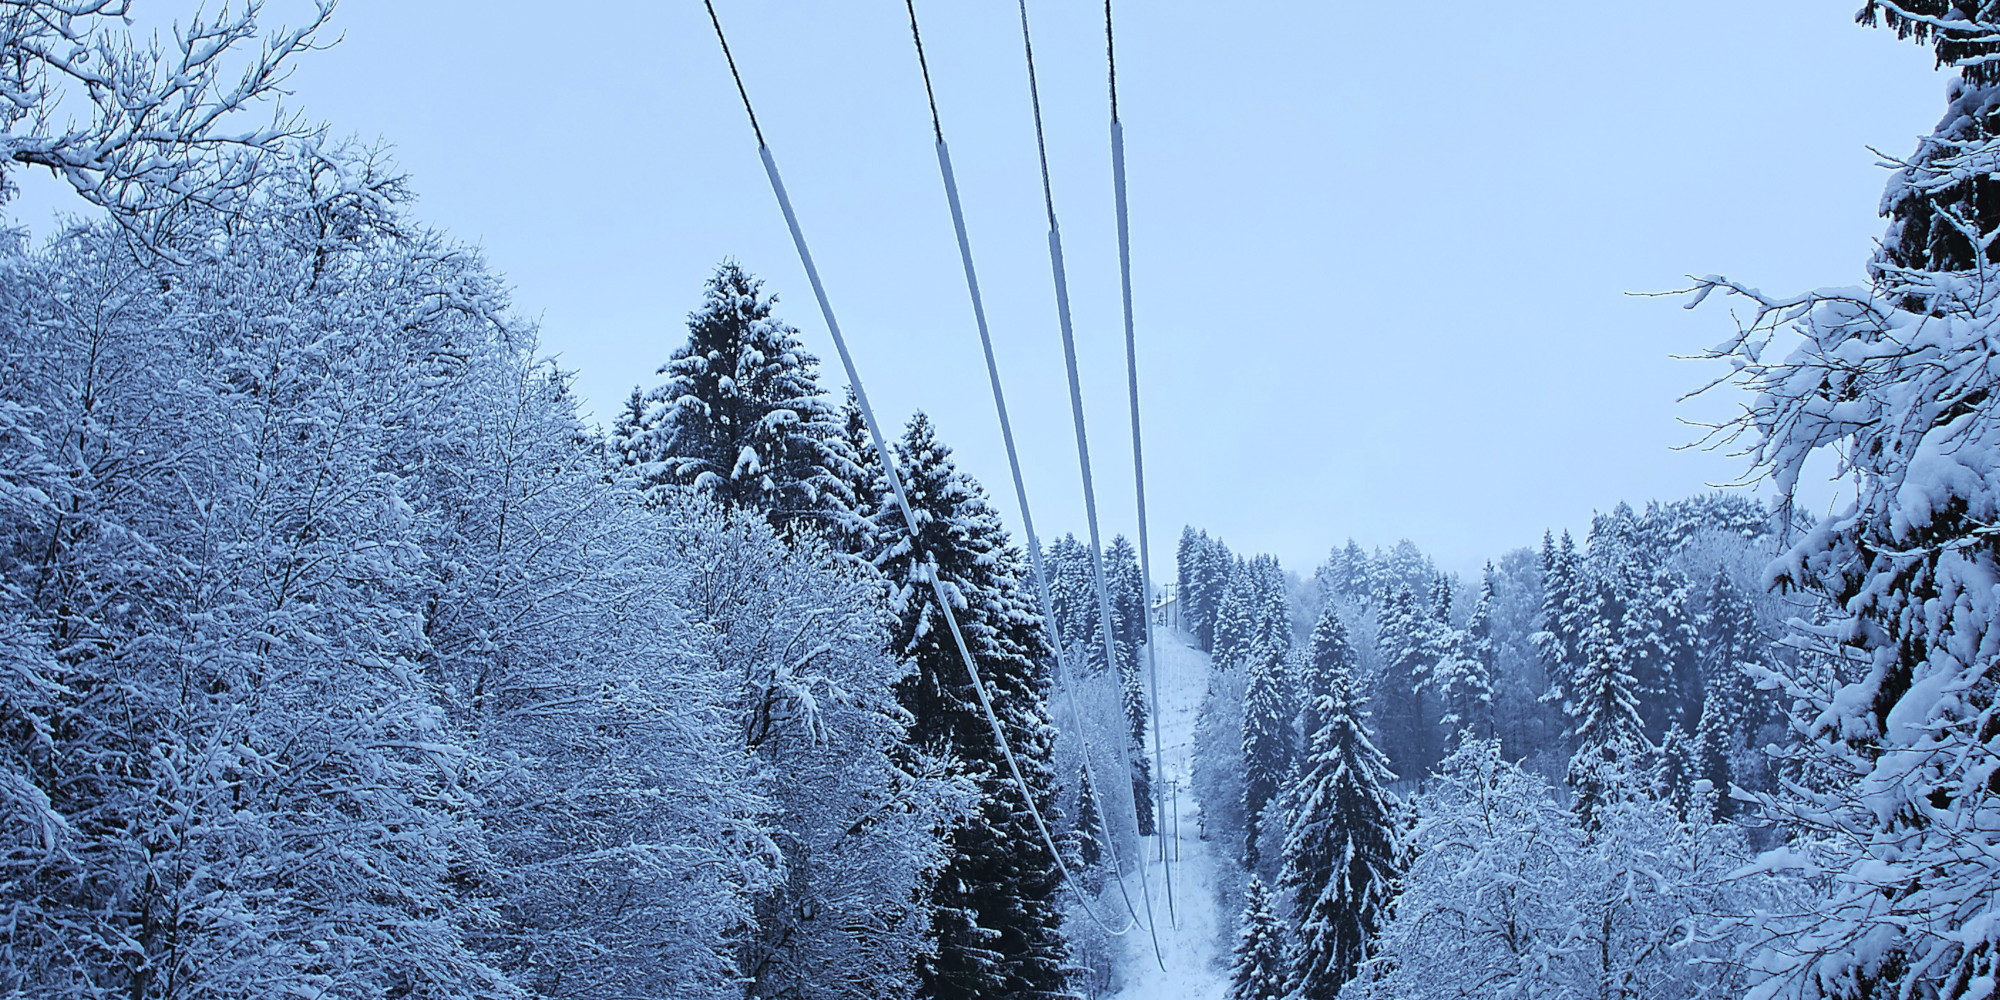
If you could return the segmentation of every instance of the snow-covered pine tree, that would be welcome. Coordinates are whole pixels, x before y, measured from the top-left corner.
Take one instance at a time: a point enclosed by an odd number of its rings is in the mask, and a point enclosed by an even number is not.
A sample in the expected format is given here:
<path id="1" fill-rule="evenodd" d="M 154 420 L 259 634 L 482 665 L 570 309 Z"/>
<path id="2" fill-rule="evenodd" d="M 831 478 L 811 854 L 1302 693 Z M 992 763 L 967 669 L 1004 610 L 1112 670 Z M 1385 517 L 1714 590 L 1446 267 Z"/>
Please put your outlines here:
<path id="1" fill-rule="evenodd" d="M 1191 617 L 1192 597 L 1200 569 L 1198 562 L 1207 539 L 1205 532 L 1198 532 L 1192 525 L 1186 525 L 1180 537 L 1176 549 L 1175 594 L 1180 606 L 1180 614 L 1183 625 L 1191 634 L 1194 630 Z"/>
<path id="2" fill-rule="evenodd" d="M 1282 786 L 1297 754 L 1293 724 L 1296 712 L 1296 700 L 1284 653 L 1265 644 L 1256 644 L 1243 656 L 1249 684 L 1244 703 L 1243 748 L 1245 783 L 1243 808 L 1246 828 L 1244 867 L 1254 871 L 1261 861 L 1258 841 L 1266 810 Z"/>
<path id="3" fill-rule="evenodd" d="M 1346 599 L 1367 604 L 1375 598 L 1371 581 L 1371 558 L 1351 536 L 1342 547 L 1334 549 L 1326 562 L 1315 573 L 1315 580 L 1319 587 L 1323 599 Z"/>
<path id="4" fill-rule="evenodd" d="M 1572 679 L 1582 667 L 1582 635 L 1587 630 L 1585 587 L 1572 537 L 1565 530 L 1559 547 L 1549 533 L 1545 533 L 1541 553 L 1543 603 L 1533 641 L 1541 656 L 1551 684 L 1550 699 L 1559 702 L 1568 698 Z"/>
<path id="5" fill-rule="evenodd" d="M 1489 562 L 1484 569 L 1480 593 L 1462 630 L 1444 626 L 1436 665 L 1432 672 L 1432 685 L 1442 709 L 1442 723 L 1447 741 L 1455 741 L 1461 732 L 1469 732 L 1476 738 L 1487 739 L 1493 736 L 1493 671 L 1492 620 L 1495 584 L 1493 565 Z"/>
<path id="6" fill-rule="evenodd" d="M 1281 885 L 1291 896 L 1298 941 L 1292 958 L 1291 995 L 1296 1000 L 1333 1000 L 1359 967 L 1387 913 L 1401 862 L 1395 807 L 1387 787 L 1396 780 L 1384 756 L 1373 744 L 1347 669 L 1336 666 L 1314 712 L 1320 719 L 1298 788 L 1290 795 L 1292 810 L 1283 849 Z"/>
<path id="7" fill-rule="evenodd" d="M 1202 650 L 1213 651 L 1217 615 L 1232 572 L 1234 560 L 1222 541 L 1190 527 L 1184 530 L 1178 555 L 1177 576 L 1183 626 Z"/>
<path id="8" fill-rule="evenodd" d="M 1698 655 L 1704 683 L 1701 709 L 1694 732 L 1701 776 L 1709 780 L 1720 796 L 1720 807 L 1727 816 L 1739 806 L 1728 794 L 1731 785 L 1744 781 L 1746 770 L 1762 770 L 1763 761 L 1752 734 L 1769 712 L 1768 699 L 1755 690 L 1749 671 L 1764 666 L 1769 658 L 1764 647 L 1768 644 L 1757 625 L 1753 606 L 1725 569 L 1718 567 L 1702 602 L 1698 618 Z"/>
<path id="9" fill-rule="evenodd" d="M 850 454 L 839 410 L 826 399 L 818 381 L 818 359 L 804 350 L 796 330 L 773 315 L 774 297 L 762 293 L 763 283 L 732 261 L 724 261 L 705 284 L 702 305 L 688 317 L 689 338 L 658 371 L 667 380 L 647 395 L 664 406 L 661 421 L 642 438 L 643 447 L 659 457 L 663 481 L 710 490 L 726 504 L 756 508 L 781 530 L 802 522 L 825 534 L 838 531 L 851 513 L 853 498 L 847 490 L 856 456 Z"/>
<path id="10" fill-rule="evenodd" d="M 1252 568 L 1257 580 L 1258 596 L 1250 642 L 1289 653 L 1293 639 L 1287 577 L 1276 557 L 1260 554 L 1252 562 Z"/>
<path id="11" fill-rule="evenodd" d="M 1664 564 L 1655 571 L 1647 586 L 1634 593 L 1621 626 L 1620 646 L 1625 650 L 1648 740 L 1657 742 L 1669 728 L 1679 725 L 1684 730 L 1699 714 L 1700 681 L 1697 649 L 1699 640 L 1685 576 Z"/>
<path id="12" fill-rule="evenodd" d="M 1260 878 L 1252 874 L 1247 889 L 1232 961 L 1228 1000 L 1285 1000 L 1288 994 L 1287 957 L 1289 950 L 1284 924 L 1274 909 L 1271 895 Z"/>
<path id="13" fill-rule="evenodd" d="M 1319 732 L 1325 721 L 1320 710 L 1320 700 L 1332 693 L 1336 680 L 1346 676 L 1350 685 L 1355 666 L 1354 650 L 1349 642 L 1346 628 L 1335 608 L 1330 605 L 1321 611 L 1311 634 L 1297 681 L 1300 706 L 1299 731 L 1308 748 L 1312 734 Z"/>
<path id="14" fill-rule="evenodd" d="M 1156 819 L 1152 803 L 1152 769 L 1145 742 L 1149 716 L 1138 656 L 1145 624 L 1126 616 L 1144 613 L 1136 554 L 1120 535 L 1106 552 L 1106 584 L 1112 598 L 1113 648 L 1117 656 L 1117 681 L 1126 720 L 1127 757 L 1131 762 L 1135 812 L 1141 836 L 1155 833 Z M 1044 559 L 1058 636 L 1071 660 L 1089 677 L 1104 672 L 1104 646 L 1096 587 L 1089 548 L 1072 534 L 1065 534 L 1050 545 Z"/>
<path id="15" fill-rule="evenodd" d="M 1075 845 L 1075 856 L 1083 869 L 1096 869 L 1105 859 L 1105 832 L 1097 795 L 1090 782 L 1088 768 L 1078 767 L 1077 811 L 1072 833 Z"/>
<path id="16" fill-rule="evenodd" d="M 1431 615 L 1407 587 L 1399 589 L 1382 610 L 1378 625 L 1377 647 L 1380 670 L 1370 697 L 1370 716 L 1377 721 L 1380 743 L 1396 773 L 1419 777 L 1428 771 L 1441 741 L 1426 713 L 1423 694 L 1431 666 L 1430 656 Z"/>
<path id="17" fill-rule="evenodd" d="M 653 421 L 649 413 L 650 408 L 640 387 L 634 386 L 629 396 L 622 406 L 605 438 L 606 461 L 614 476 L 637 475 L 650 478 L 643 468 L 654 460 L 648 453 L 645 445 Z"/>
<path id="18" fill-rule="evenodd" d="M 1145 618 L 1150 602 L 1145 592 L 1136 550 L 1132 543 L 1121 534 L 1114 537 L 1104 549 L 1104 567 L 1106 583 L 1112 603 L 1115 638 L 1119 645 L 1135 651 L 1134 664 L 1138 662 L 1137 651 L 1143 647 L 1146 633 Z"/>
<path id="19" fill-rule="evenodd" d="M 1570 695 L 1564 706 L 1571 719 L 1569 735 L 1573 751 L 1566 776 L 1576 795 L 1576 808 L 1587 825 L 1592 824 L 1595 808 L 1608 789 L 1604 786 L 1609 767 L 1635 762 L 1647 746 L 1638 707 L 1637 684 L 1631 674 L 1616 625 L 1623 615 L 1612 609 L 1618 604 L 1609 581 L 1599 581 L 1589 616 L 1592 623 L 1581 638 L 1582 662 L 1570 684 Z"/>
<path id="20" fill-rule="evenodd" d="M 1260 575 L 1249 561 L 1239 557 L 1234 558 L 1229 570 L 1227 581 L 1216 608 L 1211 651 L 1216 664 L 1225 668 L 1239 665 L 1249 650 L 1256 635 L 1259 616 L 1263 606 L 1263 589 Z"/>
<path id="21" fill-rule="evenodd" d="M 1044 568 L 1048 581 L 1055 632 L 1072 664 L 1087 676 L 1106 670 L 1095 589 L 1088 549 L 1073 533 L 1066 533 L 1049 543 L 1044 555 Z"/>
<path id="22" fill-rule="evenodd" d="M 1064 996 L 1067 956 L 1056 899 L 1061 877 L 1005 765 L 928 583 L 934 577 L 944 584 L 1010 745 L 1045 817 L 1053 810 L 1052 735 L 1045 704 L 1049 655 L 1043 626 L 1023 587 L 1024 563 L 980 486 L 957 467 L 924 413 L 912 418 L 895 453 L 919 532 L 913 542 L 894 503 L 878 497 L 876 536 L 884 540 L 876 563 L 890 584 L 897 618 L 894 644 L 917 668 L 897 689 L 912 718 L 910 734 L 918 746 L 953 755 L 978 785 L 978 805 L 951 833 L 951 853 L 930 891 L 937 952 L 920 969 L 921 993 L 935 1000 L 1029 999 Z"/>
<path id="23" fill-rule="evenodd" d="M 842 450 L 852 461 L 838 472 L 843 484 L 843 495 L 850 500 L 847 509 L 835 520 L 833 529 L 822 534 L 841 551 L 870 564 L 879 552 L 881 540 L 876 533 L 883 498 L 889 488 L 881 478 L 881 463 L 854 390 L 850 385 L 845 390 L 840 413 Z"/>

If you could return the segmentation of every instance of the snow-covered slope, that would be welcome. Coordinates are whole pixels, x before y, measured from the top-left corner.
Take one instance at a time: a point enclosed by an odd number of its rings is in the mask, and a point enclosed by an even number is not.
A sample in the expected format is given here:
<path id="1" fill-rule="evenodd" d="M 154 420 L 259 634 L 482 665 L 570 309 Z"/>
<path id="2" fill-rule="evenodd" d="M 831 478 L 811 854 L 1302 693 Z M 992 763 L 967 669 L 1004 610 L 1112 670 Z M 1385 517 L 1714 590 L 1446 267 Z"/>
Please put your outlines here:
<path id="1" fill-rule="evenodd" d="M 1166 780 L 1178 784 L 1177 816 L 1171 818 L 1166 835 L 1177 860 L 1172 864 L 1175 921 L 1166 920 L 1164 874 L 1156 845 L 1150 844 L 1148 873 L 1160 919 L 1157 933 L 1164 969 L 1154 952 L 1151 938 L 1141 929 L 1125 936 L 1125 984 L 1118 1000 L 1219 1000 L 1226 992 L 1226 939 L 1231 930 L 1227 916 L 1215 912 L 1214 872 L 1219 860 L 1210 853 L 1210 844 L 1198 838 L 1198 809 L 1188 789 L 1196 715 L 1208 682 L 1210 659 L 1176 633 L 1158 631 L 1160 719 Z"/>

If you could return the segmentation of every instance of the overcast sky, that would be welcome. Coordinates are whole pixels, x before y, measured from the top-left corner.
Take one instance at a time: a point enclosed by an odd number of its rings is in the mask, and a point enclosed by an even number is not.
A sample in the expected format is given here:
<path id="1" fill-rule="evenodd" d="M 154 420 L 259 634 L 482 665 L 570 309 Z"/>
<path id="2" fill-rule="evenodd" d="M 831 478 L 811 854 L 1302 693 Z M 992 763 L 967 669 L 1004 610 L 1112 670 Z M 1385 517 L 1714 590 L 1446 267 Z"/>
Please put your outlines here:
<path id="1" fill-rule="evenodd" d="M 1906 154 L 1940 115 L 1945 82 L 1925 50 L 1852 23 L 1849 3 L 1709 1 L 1619 4 L 1558 0 L 1527 6 L 1456 0 L 1421 5 L 1126 0 L 1119 9 L 1120 108 L 1127 130 L 1135 283 L 1156 563 L 1166 575 L 1181 524 L 1204 526 L 1241 551 L 1272 551 L 1303 572 L 1348 535 L 1372 546 L 1407 536 L 1460 571 L 1622 500 L 1671 499 L 1738 476 L 1740 459 L 1675 449 L 1696 435 L 1676 420 L 1720 414 L 1732 401 L 1676 402 L 1713 372 L 1674 358 L 1723 338 L 1729 316 L 1626 293 L 1680 287 L 1689 273 L 1721 272 L 1776 292 L 1856 282 L 1882 223 L 1874 216 L 1885 175 L 1871 149 Z M 419 217 L 484 247 L 596 413 L 607 418 L 634 384 L 652 385 L 716 261 L 732 256 L 766 279 L 837 385 L 838 365 L 754 153 L 755 148 L 700 2 L 613 5 L 579 17 L 546 2 L 345 0 L 336 19 L 345 40 L 302 64 L 293 103 L 340 131 L 390 143 L 420 194 Z M 922 407 L 1012 519 L 1014 505 L 939 181 L 920 81 L 900 1 L 717 0 L 736 55 L 871 393 L 890 420 Z M 1003 0 L 931 0 L 917 5 L 1043 532 L 1083 529 L 1015 6 Z M 1133 522 L 1112 216 L 1101 6 L 1044 0 L 1030 5 L 1107 531 L 1129 531 Z M 13 207 L 32 224 L 60 203 L 37 187 Z"/>

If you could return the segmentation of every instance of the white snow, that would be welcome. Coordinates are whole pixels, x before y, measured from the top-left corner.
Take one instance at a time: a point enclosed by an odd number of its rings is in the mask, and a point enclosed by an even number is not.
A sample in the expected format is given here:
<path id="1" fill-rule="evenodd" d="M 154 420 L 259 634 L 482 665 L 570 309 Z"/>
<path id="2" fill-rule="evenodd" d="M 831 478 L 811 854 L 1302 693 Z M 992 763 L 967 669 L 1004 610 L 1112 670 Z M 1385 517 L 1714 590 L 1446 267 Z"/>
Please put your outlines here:
<path id="1" fill-rule="evenodd" d="M 1125 936 L 1124 985 L 1116 1000 L 1221 1000 L 1227 989 L 1226 942 L 1233 931 L 1234 914 L 1218 914 L 1214 889 L 1217 858 L 1211 854 L 1211 844 L 1199 839 L 1199 811 L 1189 787 L 1192 747 L 1197 711 L 1208 683 L 1210 657 L 1194 648 L 1177 632 L 1161 628 L 1154 633 L 1158 649 L 1160 731 L 1166 778 L 1181 790 L 1166 834 L 1177 859 L 1172 865 L 1175 920 L 1166 919 L 1164 872 L 1155 843 L 1149 843 L 1148 878 L 1153 881 L 1156 909 L 1162 917 L 1157 928 L 1160 957 L 1156 959 L 1151 938 L 1141 929 Z"/>

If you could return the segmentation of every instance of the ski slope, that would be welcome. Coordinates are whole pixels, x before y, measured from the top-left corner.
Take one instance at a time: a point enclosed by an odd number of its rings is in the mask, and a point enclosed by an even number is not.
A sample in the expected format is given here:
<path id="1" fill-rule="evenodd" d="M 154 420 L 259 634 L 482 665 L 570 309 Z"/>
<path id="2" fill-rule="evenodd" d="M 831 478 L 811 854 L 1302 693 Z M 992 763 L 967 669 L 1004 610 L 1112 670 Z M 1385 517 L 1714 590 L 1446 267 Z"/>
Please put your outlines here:
<path id="1" fill-rule="evenodd" d="M 1195 719 L 1207 686 L 1210 664 L 1208 656 L 1193 647 L 1177 632 L 1161 629 L 1155 632 L 1158 648 L 1160 733 L 1163 744 L 1165 779 L 1181 788 L 1166 832 L 1169 848 L 1178 851 L 1173 870 L 1175 922 L 1165 919 L 1163 870 L 1156 845 L 1149 843 L 1148 877 L 1154 881 L 1156 910 L 1162 916 L 1157 929 L 1164 970 L 1154 953 L 1151 938 L 1141 930 L 1125 936 L 1124 985 L 1116 1000 L 1221 1000 L 1227 989 L 1226 942 L 1232 929 L 1230 917 L 1216 913 L 1215 867 L 1219 862 L 1198 834 L 1198 808 L 1189 789 Z"/>

